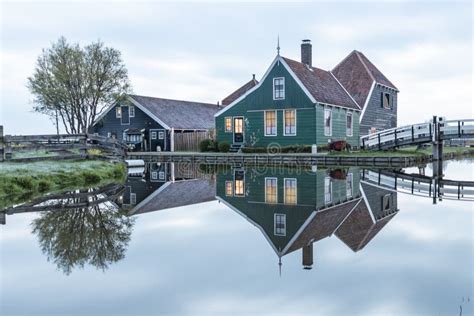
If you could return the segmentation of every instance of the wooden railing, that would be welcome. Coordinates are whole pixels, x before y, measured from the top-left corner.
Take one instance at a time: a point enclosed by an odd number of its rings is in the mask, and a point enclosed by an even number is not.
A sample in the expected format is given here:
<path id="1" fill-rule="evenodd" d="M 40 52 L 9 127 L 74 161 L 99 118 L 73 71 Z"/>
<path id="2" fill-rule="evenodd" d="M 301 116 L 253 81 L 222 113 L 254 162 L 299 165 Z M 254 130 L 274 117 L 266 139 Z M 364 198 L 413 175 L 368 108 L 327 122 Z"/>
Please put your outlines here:
<path id="1" fill-rule="evenodd" d="M 91 134 L 55 134 L 53 135 L 6 135 L 0 138 L 0 161 L 7 160 L 18 161 L 55 160 L 89 158 L 93 157 L 101 159 L 116 159 L 120 160 L 124 159 L 127 148 L 125 144 L 115 139 Z M 46 155 L 34 155 L 39 151 L 43 151 L 47 153 Z M 32 153 L 27 155 L 24 153 Z"/>
<path id="2" fill-rule="evenodd" d="M 394 148 L 407 145 L 413 145 L 438 141 L 467 138 L 474 138 L 474 119 L 465 119 L 463 120 L 438 120 L 434 123 L 432 122 L 415 124 L 389 129 L 361 137 L 361 146 L 367 150 L 381 150 Z"/>

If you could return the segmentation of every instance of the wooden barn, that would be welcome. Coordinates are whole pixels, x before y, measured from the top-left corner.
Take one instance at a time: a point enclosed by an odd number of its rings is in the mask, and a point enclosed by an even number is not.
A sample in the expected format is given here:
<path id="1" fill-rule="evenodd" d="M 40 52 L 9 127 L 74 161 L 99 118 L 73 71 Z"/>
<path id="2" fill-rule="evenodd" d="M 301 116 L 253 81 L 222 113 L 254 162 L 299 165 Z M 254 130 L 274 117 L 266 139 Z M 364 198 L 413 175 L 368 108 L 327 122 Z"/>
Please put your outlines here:
<path id="1" fill-rule="evenodd" d="M 90 133 L 93 133 L 122 140 L 129 145 L 133 151 L 198 151 L 199 141 L 214 135 L 214 114 L 223 108 L 215 104 L 176 100 L 134 95 L 128 95 L 108 108 L 99 116 L 90 129 Z"/>

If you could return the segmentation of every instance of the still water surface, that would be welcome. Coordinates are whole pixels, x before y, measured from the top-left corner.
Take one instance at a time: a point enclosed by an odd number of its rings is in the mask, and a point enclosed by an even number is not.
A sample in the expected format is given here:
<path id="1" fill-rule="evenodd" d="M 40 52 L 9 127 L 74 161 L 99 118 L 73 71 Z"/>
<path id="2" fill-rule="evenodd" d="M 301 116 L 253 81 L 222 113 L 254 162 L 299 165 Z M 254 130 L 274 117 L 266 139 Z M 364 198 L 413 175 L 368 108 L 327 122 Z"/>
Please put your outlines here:
<path id="1" fill-rule="evenodd" d="M 154 315 L 158 314 L 193 315 L 231 314 L 388 315 L 473 315 L 473 251 L 474 203 L 451 189 L 433 205 L 431 185 L 410 182 L 408 178 L 395 180 L 393 171 L 365 170 L 355 167 L 338 170 L 305 170 L 262 168 L 229 168 L 210 171 L 187 166 L 149 165 L 143 174 L 137 169 L 124 186 L 110 186 L 45 198 L 34 205 L 6 210 L 5 225 L 0 228 L 0 309 L 1 315 Z M 473 181 L 473 160 L 444 162 L 443 173 L 451 180 Z M 420 174 L 420 168 L 407 168 L 403 174 Z M 430 177 L 433 169 L 428 166 L 421 172 Z"/>

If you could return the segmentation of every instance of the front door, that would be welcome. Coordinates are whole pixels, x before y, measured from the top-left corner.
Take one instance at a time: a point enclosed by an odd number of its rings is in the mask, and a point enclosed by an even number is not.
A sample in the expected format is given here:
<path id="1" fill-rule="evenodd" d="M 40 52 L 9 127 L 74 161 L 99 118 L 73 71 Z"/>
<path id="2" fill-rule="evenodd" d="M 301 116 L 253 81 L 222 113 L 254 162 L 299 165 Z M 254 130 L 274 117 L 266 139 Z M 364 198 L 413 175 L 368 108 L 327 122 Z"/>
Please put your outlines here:
<path id="1" fill-rule="evenodd" d="M 150 129 L 149 131 L 150 147 L 150 151 L 165 151 L 167 150 L 166 143 L 166 130 L 164 129 Z"/>
<path id="2" fill-rule="evenodd" d="M 243 117 L 235 117 L 233 127 L 234 125 L 234 143 L 243 143 Z"/>

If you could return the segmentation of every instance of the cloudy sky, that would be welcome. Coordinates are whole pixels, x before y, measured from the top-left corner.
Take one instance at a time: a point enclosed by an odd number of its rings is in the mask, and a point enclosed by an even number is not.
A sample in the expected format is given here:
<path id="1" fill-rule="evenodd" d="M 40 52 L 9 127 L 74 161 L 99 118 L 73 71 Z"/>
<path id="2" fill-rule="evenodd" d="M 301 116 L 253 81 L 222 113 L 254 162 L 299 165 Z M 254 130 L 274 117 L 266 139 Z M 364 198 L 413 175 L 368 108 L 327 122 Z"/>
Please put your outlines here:
<path id="1" fill-rule="evenodd" d="M 21 134 L 54 132 L 54 127 L 46 117 L 31 112 L 31 97 L 26 86 L 26 78 L 32 74 L 37 56 L 61 35 L 85 45 L 99 39 L 122 52 L 135 94 L 197 101 L 216 102 L 250 79 L 253 72 L 260 79 L 276 54 L 276 39 L 279 34 L 282 55 L 299 60 L 299 46 L 302 39 L 309 38 L 313 43 L 313 65 L 325 69 L 331 69 L 353 49 L 361 50 L 399 89 L 399 124 L 424 121 L 436 114 L 450 118 L 474 117 L 472 102 L 472 2 L 395 2 L 382 3 L 378 2 L 260 3 L 205 3 L 187 2 L 163 3 L 148 1 L 133 4 L 121 1 L 91 2 L 42 2 L 7 1 L 1 3 L 1 101 L 0 124 L 5 126 L 6 134 Z"/>

